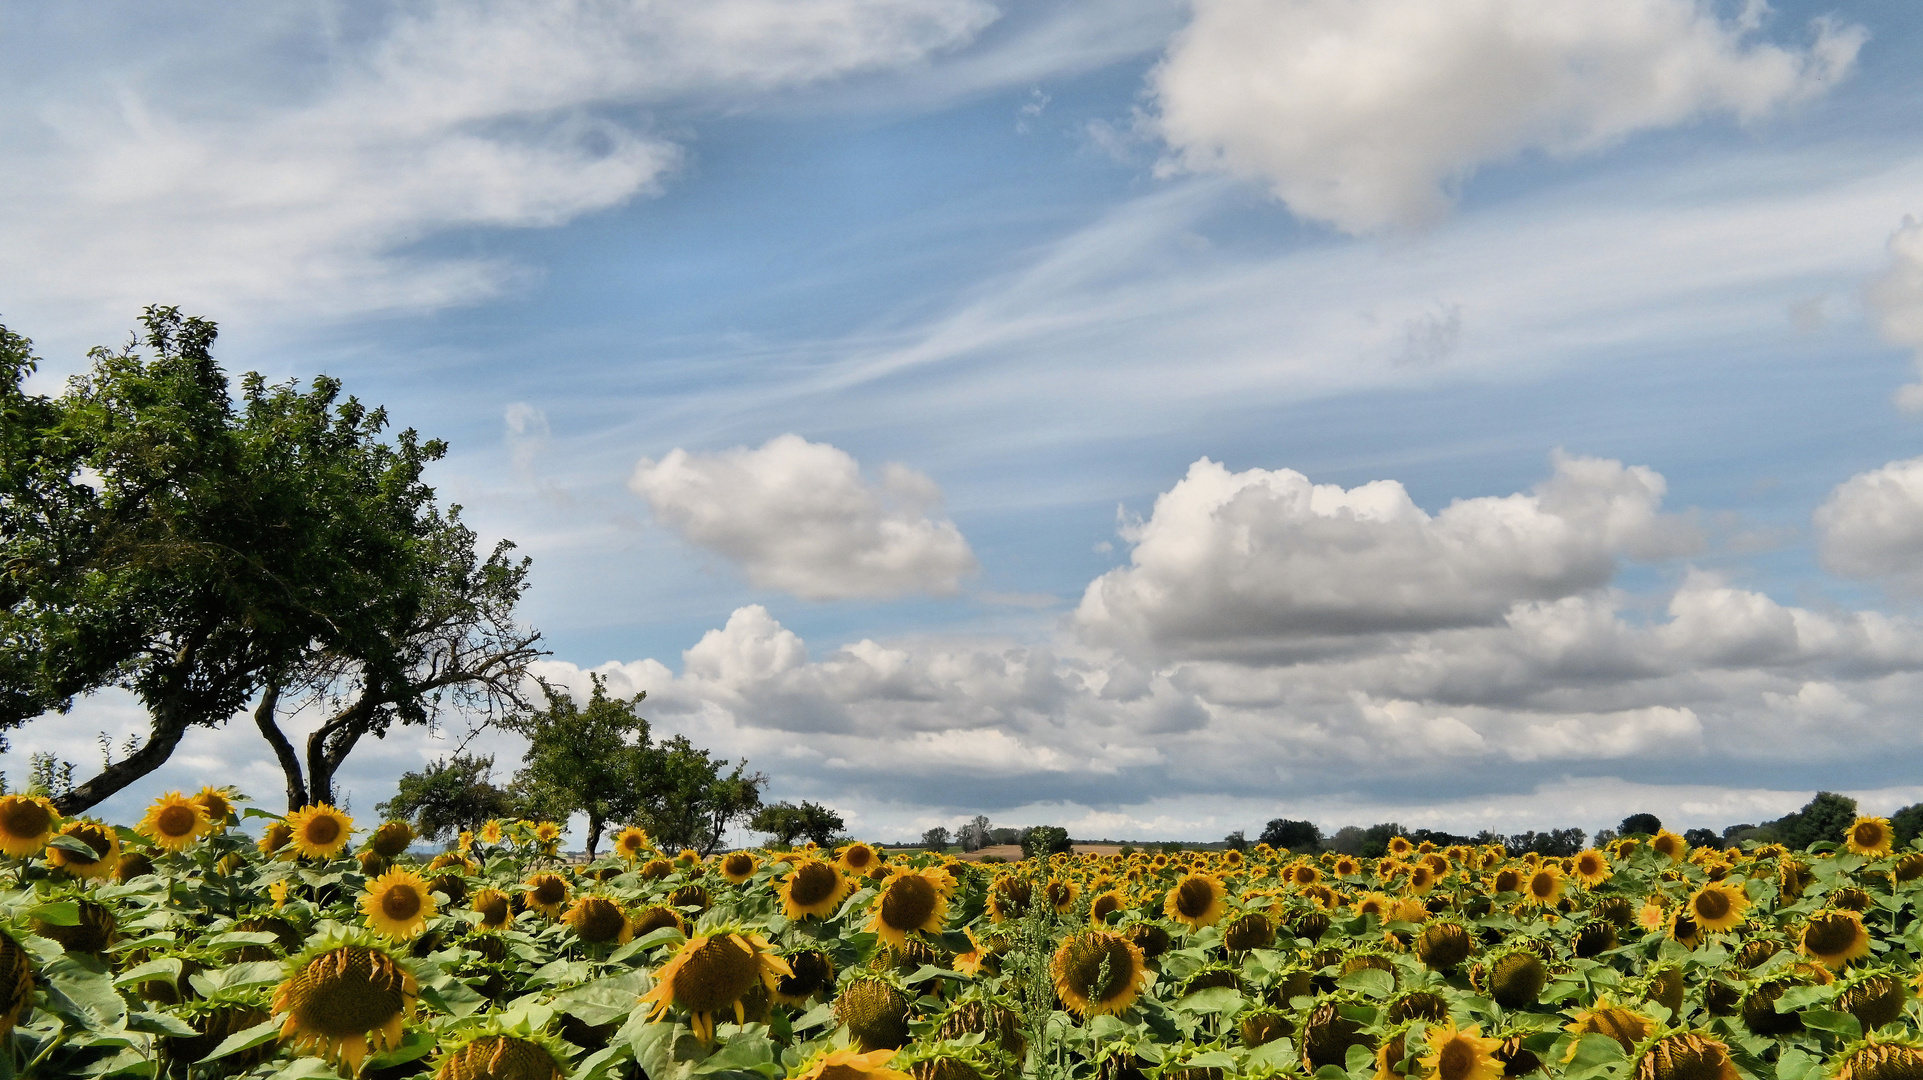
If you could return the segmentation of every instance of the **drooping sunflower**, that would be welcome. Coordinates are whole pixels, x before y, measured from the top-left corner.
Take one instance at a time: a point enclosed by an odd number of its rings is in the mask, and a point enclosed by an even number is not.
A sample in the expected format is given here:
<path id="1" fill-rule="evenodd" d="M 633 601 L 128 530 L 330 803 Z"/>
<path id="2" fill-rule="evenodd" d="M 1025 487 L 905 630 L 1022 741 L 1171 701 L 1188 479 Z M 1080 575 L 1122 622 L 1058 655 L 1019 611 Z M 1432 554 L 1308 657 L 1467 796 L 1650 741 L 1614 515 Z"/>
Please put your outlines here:
<path id="1" fill-rule="evenodd" d="M 1561 899 L 1563 884 L 1562 870 L 1559 864 L 1547 863 L 1528 875 L 1522 889 L 1524 903 L 1543 907 L 1553 906 Z"/>
<path id="2" fill-rule="evenodd" d="M 680 931 L 685 937 L 689 929 L 685 915 L 673 908 L 665 905 L 655 905 L 644 909 L 631 916 L 635 936 L 645 937 L 655 931 L 672 927 Z"/>
<path id="3" fill-rule="evenodd" d="M 539 911 L 551 918 L 559 917 L 563 905 L 567 902 L 572 892 L 565 879 L 556 874 L 543 872 L 530 876 L 525 882 L 524 901 L 529 908 Z"/>
<path id="4" fill-rule="evenodd" d="M 881 860 L 880 852 L 870 845 L 860 842 L 854 842 L 841 849 L 838 856 L 838 865 L 847 873 L 858 876 L 866 875 L 875 869 Z"/>
<path id="5" fill-rule="evenodd" d="M 781 1004 L 795 1006 L 802 1005 L 815 996 L 833 992 L 835 984 L 835 968 L 832 960 L 826 953 L 819 950 L 802 950 L 784 956 L 790 967 L 790 974 L 778 978 L 772 993 L 773 1000 Z"/>
<path id="6" fill-rule="evenodd" d="M 1688 907 L 1695 920 L 1706 930 L 1714 932 L 1727 931 L 1741 924 L 1751 901 L 1741 888 L 1722 882 L 1711 882 L 1696 892 L 1689 900 Z"/>
<path id="7" fill-rule="evenodd" d="M 1912 1080 L 1923 1075 L 1923 1047 L 1909 1042 L 1888 1042 L 1877 1039 L 1871 1039 L 1850 1045 L 1833 1063 L 1832 1080 Z"/>
<path id="8" fill-rule="evenodd" d="M 551 1049 L 538 1040 L 507 1033 L 488 1033 L 471 1039 L 444 1051 L 433 1073 L 434 1080 L 560 1080 L 564 1075 L 564 1065 Z"/>
<path id="9" fill-rule="evenodd" d="M 305 807 L 288 815 L 286 821 L 291 831 L 290 841 L 300 855 L 310 858 L 331 858 L 339 854 L 348 844 L 352 830 L 352 819 L 327 803 Z"/>
<path id="10" fill-rule="evenodd" d="M 391 820 L 380 826 L 368 840 L 369 849 L 387 859 L 397 858 L 405 853 L 416 837 L 411 825 L 407 821 Z"/>
<path id="11" fill-rule="evenodd" d="M 481 915 L 481 919 L 475 927 L 477 931 L 490 932 L 501 930 L 511 923 L 513 916 L 510 899 L 506 893 L 492 888 L 478 890 L 472 898 L 470 909 Z"/>
<path id="12" fill-rule="evenodd" d="M 1431 1027 L 1425 1039 L 1428 1051 L 1418 1059 L 1424 1074 L 1437 1080 L 1499 1080 L 1503 1075 L 1503 1064 L 1494 1056 L 1504 1040 L 1481 1037 L 1479 1024 L 1460 1030 L 1451 1023 Z"/>
<path id="13" fill-rule="evenodd" d="M 1730 1059 L 1727 1046 L 1712 1038 L 1692 1033 L 1678 1033 L 1663 1037 L 1649 1046 L 1635 1062 L 1633 1080 L 1739 1080 L 1740 1075 Z"/>
<path id="14" fill-rule="evenodd" d="M 39 854 L 51 838 L 60 821 L 60 816 L 49 799 L 39 796 L 9 794 L 0 797 L 0 850 L 15 858 L 24 858 Z"/>
<path id="15" fill-rule="evenodd" d="M 751 880 L 759 865 L 758 861 L 750 852 L 738 851 L 723 856 L 719 861 L 719 872 L 723 878 L 733 884 L 739 885 Z"/>
<path id="16" fill-rule="evenodd" d="M 0 1039 L 10 1039 L 19 1017 L 32 1000 L 35 989 L 33 956 L 4 929 L 0 929 Z"/>
<path id="17" fill-rule="evenodd" d="M 795 865 L 783 879 L 777 889 L 786 916 L 792 920 L 806 917 L 825 918 L 832 915 L 849 891 L 849 883 L 835 866 L 818 859 L 808 859 Z"/>
<path id="18" fill-rule="evenodd" d="M 1122 1012 L 1137 1000 L 1147 979 L 1147 965 L 1141 950 L 1122 935 L 1103 930 L 1087 929 L 1069 935 L 1055 953 L 1049 968 L 1056 991 L 1066 1006 L 1084 1018 Z M 1102 969 L 1107 966 L 1106 982 L 1102 978 Z"/>
<path id="19" fill-rule="evenodd" d="M 909 932 L 919 931 L 937 934 L 945 921 L 947 904 L 945 883 L 931 873 L 901 867 L 890 875 L 877 894 L 873 915 L 867 928 L 896 949 L 904 946 Z"/>
<path id="20" fill-rule="evenodd" d="M 262 856 L 271 857 L 288 845 L 292 838 L 292 830 L 284 821 L 274 821 L 266 827 L 256 845 Z"/>
<path id="21" fill-rule="evenodd" d="M 49 863 L 78 878 L 103 878 L 113 873 L 118 864 L 120 852 L 120 837 L 111 827 L 90 818 L 66 823 L 59 828 L 59 835 L 73 837 L 83 842 L 95 852 L 97 857 L 91 861 L 80 855 L 55 846 L 47 847 L 47 859 Z"/>
<path id="22" fill-rule="evenodd" d="M 1592 848 L 1579 853 L 1575 858 L 1574 875 L 1585 887 L 1594 887 L 1613 875 L 1607 856 L 1602 852 Z"/>
<path id="23" fill-rule="evenodd" d="M 1832 970 L 1841 970 L 1852 960 L 1867 956 L 1871 952 L 1869 935 L 1859 915 L 1852 911 L 1830 908 L 1810 915 L 1800 936 L 1799 949 Z"/>
<path id="24" fill-rule="evenodd" d="M 436 912 L 436 902 L 430 893 L 428 882 L 411 870 L 394 869 L 368 882 L 361 905 L 367 927 L 393 940 L 407 940 L 421 932 Z"/>
<path id="25" fill-rule="evenodd" d="M 273 1012 L 286 1015 L 279 1037 L 304 1054 L 322 1057 L 357 1076 L 369 1051 L 381 1052 L 400 1045 L 403 1025 L 413 1017 L 419 994 L 417 979 L 402 962 L 378 946 L 357 942 L 318 947 L 291 963 L 289 977 L 277 987 L 273 1001 Z"/>
<path id="26" fill-rule="evenodd" d="M 1617 1041 L 1627 1054 L 1655 1030 L 1655 1021 L 1641 1013 L 1616 1004 L 1607 993 L 1598 996 L 1589 1009 L 1578 1011 L 1573 1021 L 1565 1026 L 1565 1030 L 1576 1037 L 1576 1041 L 1572 1041 L 1564 1058 L 1565 1063 L 1574 1059 L 1582 1035 L 1592 1033 L 1605 1035 Z"/>
<path id="27" fill-rule="evenodd" d="M 213 828 L 204 806 L 176 790 L 164 794 L 152 804 L 136 827 L 136 831 L 152 840 L 158 847 L 171 852 L 183 851 L 201 836 Z"/>
<path id="28" fill-rule="evenodd" d="M 235 789 L 228 787 L 219 788 L 205 784 L 192 798 L 206 814 L 211 832 L 222 832 L 237 819 L 233 803 Z"/>
<path id="29" fill-rule="evenodd" d="M 613 850 L 623 859 L 631 863 L 640 859 L 652 850 L 652 843 L 646 831 L 638 826 L 628 826 L 616 835 L 613 842 Z"/>
<path id="30" fill-rule="evenodd" d="M 1189 873 L 1180 878 L 1169 891 L 1164 902 L 1164 913 L 1170 919 L 1182 922 L 1193 930 L 1212 925 L 1222 918 L 1226 910 L 1224 902 L 1225 891 L 1219 879 L 1205 873 Z"/>
<path id="31" fill-rule="evenodd" d="M 790 1080 L 913 1080 L 910 1074 L 888 1068 L 888 1062 L 899 1052 L 891 1048 L 862 1053 L 855 1049 L 833 1049 L 832 1047 L 819 1051 L 790 1074 Z"/>
<path id="32" fill-rule="evenodd" d="M 1846 840 L 1847 849 L 1856 854 L 1877 857 L 1890 854 L 1894 841 L 1894 834 L 1890 821 L 1881 817 L 1858 817 L 1849 829 Z"/>
<path id="33" fill-rule="evenodd" d="M 712 1043 L 716 1014 L 731 1008 L 737 1023 L 745 1022 L 743 1000 L 758 984 L 772 994 L 779 976 L 793 974 L 787 963 L 773 952 L 764 937 L 740 930 L 722 927 L 685 942 L 673 958 L 655 972 L 656 986 L 638 1001 L 655 1005 L 650 1016 L 656 1020 L 671 1007 L 686 1008 L 691 1014 L 690 1026 L 703 1043 Z"/>
<path id="34" fill-rule="evenodd" d="M 626 912 L 619 903 L 605 896 L 586 893 L 575 900 L 561 920 L 570 926 L 582 941 L 592 944 L 625 944 L 633 938 L 633 925 Z"/>

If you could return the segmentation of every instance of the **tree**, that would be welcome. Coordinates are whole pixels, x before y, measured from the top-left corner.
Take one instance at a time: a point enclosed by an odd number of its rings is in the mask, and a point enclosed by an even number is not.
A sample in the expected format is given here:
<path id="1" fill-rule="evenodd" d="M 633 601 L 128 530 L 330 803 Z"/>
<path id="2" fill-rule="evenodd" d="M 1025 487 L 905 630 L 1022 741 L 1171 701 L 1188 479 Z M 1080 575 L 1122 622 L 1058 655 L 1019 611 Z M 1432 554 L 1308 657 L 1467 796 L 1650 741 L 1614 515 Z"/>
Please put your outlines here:
<path id="1" fill-rule="evenodd" d="M 435 841 L 466 831 L 478 831 L 487 820 L 513 816 L 516 810 L 514 796 L 491 783 L 492 756 L 456 756 L 436 760 L 420 772 L 405 772 L 399 780 L 397 796 L 376 806 L 376 813 L 387 819 L 411 820 L 418 836 Z"/>
<path id="2" fill-rule="evenodd" d="M 1228 834 L 1224 839 L 1224 846 L 1226 850 L 1232 850 L 1240 852 L 1248 850 L 1249 844 L 1243 830 L 1237 830 Z"/>
<path id="3" fill-rule="evenodd" d="M 685 736 L 677 736 L 646 751 L 645 777 L 640 806 L 633 819 L 648 830 L 658 844 L 668 847 L 691 847 L 706 855 L 718 847 L 731 823 L 750 820 L 761 805 L 760 792 L 767 782 L 765 775 L 746 772 L 746 760 L 731 763 L 693 745 Z"/>
<path id="4" fill-rule="evenodd" d="M 1362 827 L 1351 825 L 1342 827 L 1333 835 L 1328 844 L 1329 850 L 1342 854 L 1357 856 L 1361 854 L 1362 847 L 1367 838 L 1367 832 Z"/>
<path id="5" fill-rule="evenodd" d="M 1024 858 L 1045 857 L 1050 854 L 1072 852 L 1072 843 L 1066 830 L 1056 826 L 1033 826 L 1022 831 L 1019 840 Z"/>
<path id="6" fill-rule="evenodd" d="M 1706 828 L 1687 829 L 1682 835 L 1685 841 L 1692 847 L 1706 847 L 1714 849 L 1722 847 L 1722 838 L 1716 831 Z"/>
<path id="7" fill-rule="evenodd" d="M 1821 791 L 1799 810 L 1763 826 L 1776 832 L 1783 843 L 1793 850 L 1802 850 L 1817 842 L 1841 842 L 1857 815 L 1857 805 L 1854 799 L 1831 792 Z"/>
<path id="8" fill-rule="evenodd" d="M 991 821 L 986 815 L 978 815 L 959 829 L 958 842 L 965 852 L 976 851 L 990 843 Z"/>
<path id="9" fill-rule="evenodd" d="M 1662 822 L 1656 815 L 1645 813 L 1637 813 L 1625 817 L 1616 829 L 1618 836 L 1645 835 L 1653 836 L 1662 830 Z"/>
<path id="10" fill-rule="evenodd" d="M 1890 817 L 1895 847 L 1899 850 L 1906 849 L 1912 840 L 1923 833 L 1923 802 L 1906 806 L 1894 812 Z"/>
<path id="11" fill-rule="evenodd" d="M 1581 828 L 1551 829 L 1543 832 L 1530 831 L 1508 837 L 1504 841 L 1504 845 L 1512 856 L 1532 851 L 1543 856 L 1558 857 L 1570 857 L 1578 854 L 1584 849 L 1586 834 Z"/>
<path id="12" fill-rule="evenodd" d="M 1318 827 L 1312 822 L 1278 818 L 1269 821 L 1258 838 L 1258 842 L 1267 844 L 1276 849 L 1283 849 L 1296 853 L 1310 854 L 1320 850 L 1323 837 Z"/>
<path id="13" fill-rule="evenodd" d="M 949 830 L 944 826 L 936 826 L 924 831 L 922 838 L 922 843 L 924 847 L 933 852 L 942 852 L 948 847 L 951 841 Z"/>
<path id="14" fill-rule="evenodd" d="M 502 726 L 527 738 L 529 746 L 515 781 L 534 812 L 562 821 L 578 811 L 587 815 L 586 852 L 593 857 L 604 829 L 611 823 L 635 819 L 641 812 L 648 793 L 652 760 L 649 723 L 636 712 L 646 693 L 629 698 L 611 697 L 601 676 L 591 675 L 592 688 L 586 708 L 579 707 L 565 689 L 540 683 L 548 707 L 519 713 L 502 720 Z"/>
<path id="15" fill-rule="evenodd" d="M 1360 853 L 1363 857 L 1379 858 L 1387 853 L 1389 841 L 1393 838 L 1406 835 L 1406 830 L 1397 823 L 1378 823 L 1368 828 L 1360 845 Z"/>
<path id="16" fill-rule="evenodd" d="M 420 605 L 420 548 L 434 531 L 433 491 L 420 480 L 425 465 L 445 454 L 445 445 L 406 431 L 385 442 L 386 415 L 341 395 L 338 380 L 317 377 L 304 392 L 292 383 L 270 386 L 257 374 L 242 377 L 238 402 L 211 352 L 216 326 L 158 306 L 143 313 L 144 336 L 118 350 L 95 349 L 90 369 L 55 399 L 25 393 L 20 383 L 37 365 L 24 338 L 0 331 L 0 567 L 7 612 L 0 624 L 0 731 L 47 712 L 66 712 L 76 697 L 115 686 L 131 693 L 148 713 L 149 733 L 138 747 L 55 800 L 62 813 L 78 814 L 161 766 L 191 727 L 221 725 L 265 688 L 326 656 L 349 657 L 373 679 L 397 684 L 407 665 L 389 632 Z"/>
<path id="17" fill-rule="evenodd" d="M 833 838 L 845 830 L 846 824 L 839 814 L 829 808 L 804 800 L 799 808 L 784 801 L 762 808 L 751 817 L 748 826 L 752 830 L 772 835 L 782 846 L 791 846 L 798 838 L 805 837 L 820 846 L 829 846 Z"/>

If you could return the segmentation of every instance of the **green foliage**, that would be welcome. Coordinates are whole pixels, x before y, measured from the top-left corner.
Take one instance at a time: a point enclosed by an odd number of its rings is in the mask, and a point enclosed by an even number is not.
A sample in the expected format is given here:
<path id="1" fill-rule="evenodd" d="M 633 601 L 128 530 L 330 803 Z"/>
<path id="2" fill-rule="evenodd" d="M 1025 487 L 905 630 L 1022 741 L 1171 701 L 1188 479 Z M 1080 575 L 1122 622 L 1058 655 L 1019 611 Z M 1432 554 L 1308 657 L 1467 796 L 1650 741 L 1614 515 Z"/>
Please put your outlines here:
<path id="1" fill-rule="evenodd" d="M 1030 859 L 1040 856 L 1072 851 L 1072 843 L 1066 830 L 1056 826 L 1034 826 L 1023 831 L 1020 842 L 1024 858 Z"/>
<path id="2" fill-rule="evenodd" d="M 1904 848 L 1919 835 L 1923 835 L 1923 803 L 1916 803 L 1904 807 L 1894 812 L 1890 817 L 1895 844 L 1899 848 Z"/>
<path id="3" fill-rule="evenodd" d="M 1841 842 L 1857 816 L 1857 805 L 1854 799 L 1824 790 L 1818 793 L 1801 809 L 1763 826 L 1772 830 L 1793 850 L 1802 850 L 1815 842 Z"/>
<path id="4" fill-rule="evenodd" d="M 487 820 L 512 817 L 517 809 L 513 795 L 491 783 L 492 756 L 455 755 L 437 760 L 421 771 L 404 773 L 399 782 L 397 796 L 376 806 L 376 813 L 387 819 L 409 820 L 420 837 L 435 841 L 446 839 L 462 831 L 478 831 Z"/>
<path id="5" fill-rule="evenodd" d="M 603 678 L 591 674 L 592 688 L 586 708 L 579 707 L 566 690 L 542 683 L 547 708 L 520 713 L 503 721 L 504 726 L 528 739 L 529 747 L 515 781 L 533 813 L 563 822 L 576 811 L 587 814 L 587 852 L 596 852 L 602 832 L 609 824 L 631 820 L 640 814 L 650 786 L 651 747 L 649 722 L 636 712 L 646 693 L 627 698 L 609 696 Z"/>
<path id="6" fill-rule="evenodd" d="M 846 824 L 842 817 L 832 809 L 804 800 L 798 807 L 784 801 L 763 807 L 750 818 L 748 827 L 755 831 L 771 835 L 782 845 L 791 847 L 798 838 L 805 837 L 819 846 L 830 846 L 834 838 L 845 830 Z"/>
<path id="7" fill-rule="evenodd" d="M 1275 849 L 1285 849 L 1294 853 L 1312 854 L 1321 850 L 1323 837 L 1320 830 L 1312 821 L 1277 818 L 1269 821 L 1258 837 L 1258 842 L 1268 844 Z"/>
<path id="8" fill-rule="evenodd" d="M 1364 858 L 1379 858 L 1387 853 L 1389 841 L 1394 837 L 1406 836 L 1406 830 L 1397 823 L 1380 823 L 1367 828 L 1358 848 Z"/>
<path id="9" fill-rule="evenodd" d="M 1662 830 L 1662 822 L 1656 815 L 1645 813 L 1637 813 L 1625 817 L 1616 829 L 1617 834 L 1624 837 L 1641 835 L 1652 836 Z"/>

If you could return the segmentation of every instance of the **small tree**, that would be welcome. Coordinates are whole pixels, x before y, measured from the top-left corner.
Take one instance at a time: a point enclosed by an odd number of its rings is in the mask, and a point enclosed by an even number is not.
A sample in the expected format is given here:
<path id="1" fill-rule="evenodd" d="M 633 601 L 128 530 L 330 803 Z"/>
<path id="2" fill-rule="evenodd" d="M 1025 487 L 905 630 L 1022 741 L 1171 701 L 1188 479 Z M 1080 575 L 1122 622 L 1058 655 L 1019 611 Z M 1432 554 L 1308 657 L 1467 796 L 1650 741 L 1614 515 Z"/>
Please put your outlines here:
<path id="1" fill-rule="evenodd" d="M 1379 858 L 1387 854 L 1389 841 L 1396 837 L 1406 836 L 1406 830 L 1398 823 L 1379 823 L 1368 828 L 1360 845 L 1359 855 L 1369 858 Z"/>
<path id="2" fill-rule="evenodd" d="M 1781 837 L 1782 842 L 1793 850 L 1801 850 L 1817 842 L 1842 842 L 1857 813 L 1857 805 L 1854 799 L 1831 792 L 1820 791 L 1803 808 L 1767 825 Z"/>
<path id="3" fill-rule="evenodd" d="M 935 826 L 925 831 L 922 836 L 922 845 L 930 851 L 939 852 L 944 851 L 951 842 L 951 837 L 948 829 L 944 826 Z"/>
<path id="4" fill-rule="evenodd" d="M 1247 850 L 1249 846 L 1244 830 L 1237 830 L 1228 834 L 1224 839 L 1225 849 L 1241 852 Z"/>
<path id="5" fill-rule="evenodd" d="M 1036 826 L 1023 830 L 1020 841 L 1024 858 L 1045 857 L 1050 854 L 1072 852 L 1072 843 L 1066 830 L 1055 826 Z"/>
<path id="6" fill-rule="evenodd" d="M 1318 827 L 1313 822 L 1285 819 L 1274 819 L 1269 821 L 1258 838 L 1259 842 L 1269 844 L 1272 848 L 1283 849 L 1296 853 L 1316 853 L 1322 845 L 1322 836 Z"/>
<path id="7" fill-rule="evenodd" d="M 1716 831 L 1706 828 L 1695 828 L 1686 830 L 1683 834 L 1685 841 L 1693 847 L 1706 847 L 1714 849 L 1722 847 L 1722 838 Z"/>
<path id="8" fill-rule="evenodd" d="M 1644 812 L 1626 816 L 1615 830 L 1619 836 L 1647 835 L 1652 836 L 1662 830 L 1662 821 L 1655 815 Z"/>
<path id="9" fill-rule="evenodd" d="M 587 815 L 586 851 L 592 857 L 608 824 L 634 818 L 643 808 L 650 764 L 649 723 L 636 712 L 646 693 L 628 699 L 608 696 L 604 680 L 594 674 L 588 706 L 581 708 L 564 689 L 541 683 L 548 707 L 509 716 L 502 725 L 528 738 L 529 746 L 515 781 L 534 811 L 561 821 L 578 811 Z"/>
<path id="10" fill-rule="evenodd" d="M 395 798 L 376 805 L 376 813 L 385 819 L 411 820 L 417 835 L 429 840 L 441 840 L 463 831 L 478 831 L 487 820 L 512 816 L 516 809 L 512 795 L 491 783 L 491 772 L 494 760 L 491 756 L 457 756 L 435 760 L 423 771 L 403 773 Z"/>
<path id="11" fill-rule="evenodd" d="M 990 819 L 984 815 L 978 815 L 959 829 L 958 842 L 965 852 L 976 851 L 990 843 L 991 825 Z"/>
<path id="12" fill-rule="evenodd" d="M 760 793 L 768 780 L 763 774 L 747 773 L 745 760 L 732 764 L 693 745 L 685 736 L 676 736 L 645 752 L 645 780 L 638 809 L 631 815 L 663 846 L 696 848 L 705 856 L 718 847 L 729 825 L 750 819 L 761 806 Z"/>
<path id="13" fill-rule="evenodd" d="M 798 807 L 785 801 L 762 807 L 754 813 L 748 823 L 749 829 L 771 835 L 783 846 L 792 846 L 796 840 L 804 836 L 820 846 L 829 846 L 835 836 L 845 830 L 846 824 L 839 814 L 828 808 L 805 800 Z"/>
<path id="14" fill-rule="evenodd" d="M 1906 806 L 1894 812 L 1890 818 L 1896 848 L 1900 850 L 1908 847 L 1911 841 L 1919 835 L 1923 835 L 1923 802 Z"/>

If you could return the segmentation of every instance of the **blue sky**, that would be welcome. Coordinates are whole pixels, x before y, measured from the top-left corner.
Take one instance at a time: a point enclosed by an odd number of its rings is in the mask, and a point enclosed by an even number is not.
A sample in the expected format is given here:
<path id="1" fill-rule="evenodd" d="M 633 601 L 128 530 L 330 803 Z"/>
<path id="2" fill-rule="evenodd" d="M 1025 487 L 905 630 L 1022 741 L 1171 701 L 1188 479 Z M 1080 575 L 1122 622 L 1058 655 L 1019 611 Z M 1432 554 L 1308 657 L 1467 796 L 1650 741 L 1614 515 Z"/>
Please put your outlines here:
<path id="1" fill-rule="evenodd" d="M 546 674 L 580 688 L 591 668 L 649 696 L 655 726 L 749 758 L 778 796 L 834 802 L 868 835 L 890 839 L 982 813 L 1009 823 L 1060 821 L 1078 835 L 1211 838 L 1279 816 L 1458 828 L 1601 827 L 1634 810 L 1712 827 L 1779 814 L 1826 787 L 1886 810 L 1921 798 L 1923 478 L 1910 399 L 1923 325 L 1923 131 L 1918 18 L 1907 4 L 1481 3 L 1437 20 L 1416 0 L 990 3 L 985 0 L 725 0 L 698 8 L 646 3 L 114 7 L 0 9 L 11 67 L 0 75 L 0 320 L 37 340 L 49 388 L 156 301 L 218 319 L 226 366 L 294 378 L 324 372 L 454 449 L 433 480 L 488 535 L 516 539 L 536 565 L 525 613 L 555 651 Z M 172 765 L 103 808 L 126 818 L 164 788 L 228 776 L 271 804 L 278 776 L 244 727 L 195 734 Z M 107 696 L 12 740 L 91 763 L 93 730 L 138 733 L 140 715 Z M 448 744 L 412 731 L 358 751 L 346 780 L 359 809 Z M 484 736 L 505 767 L 519 748 Z"/>

